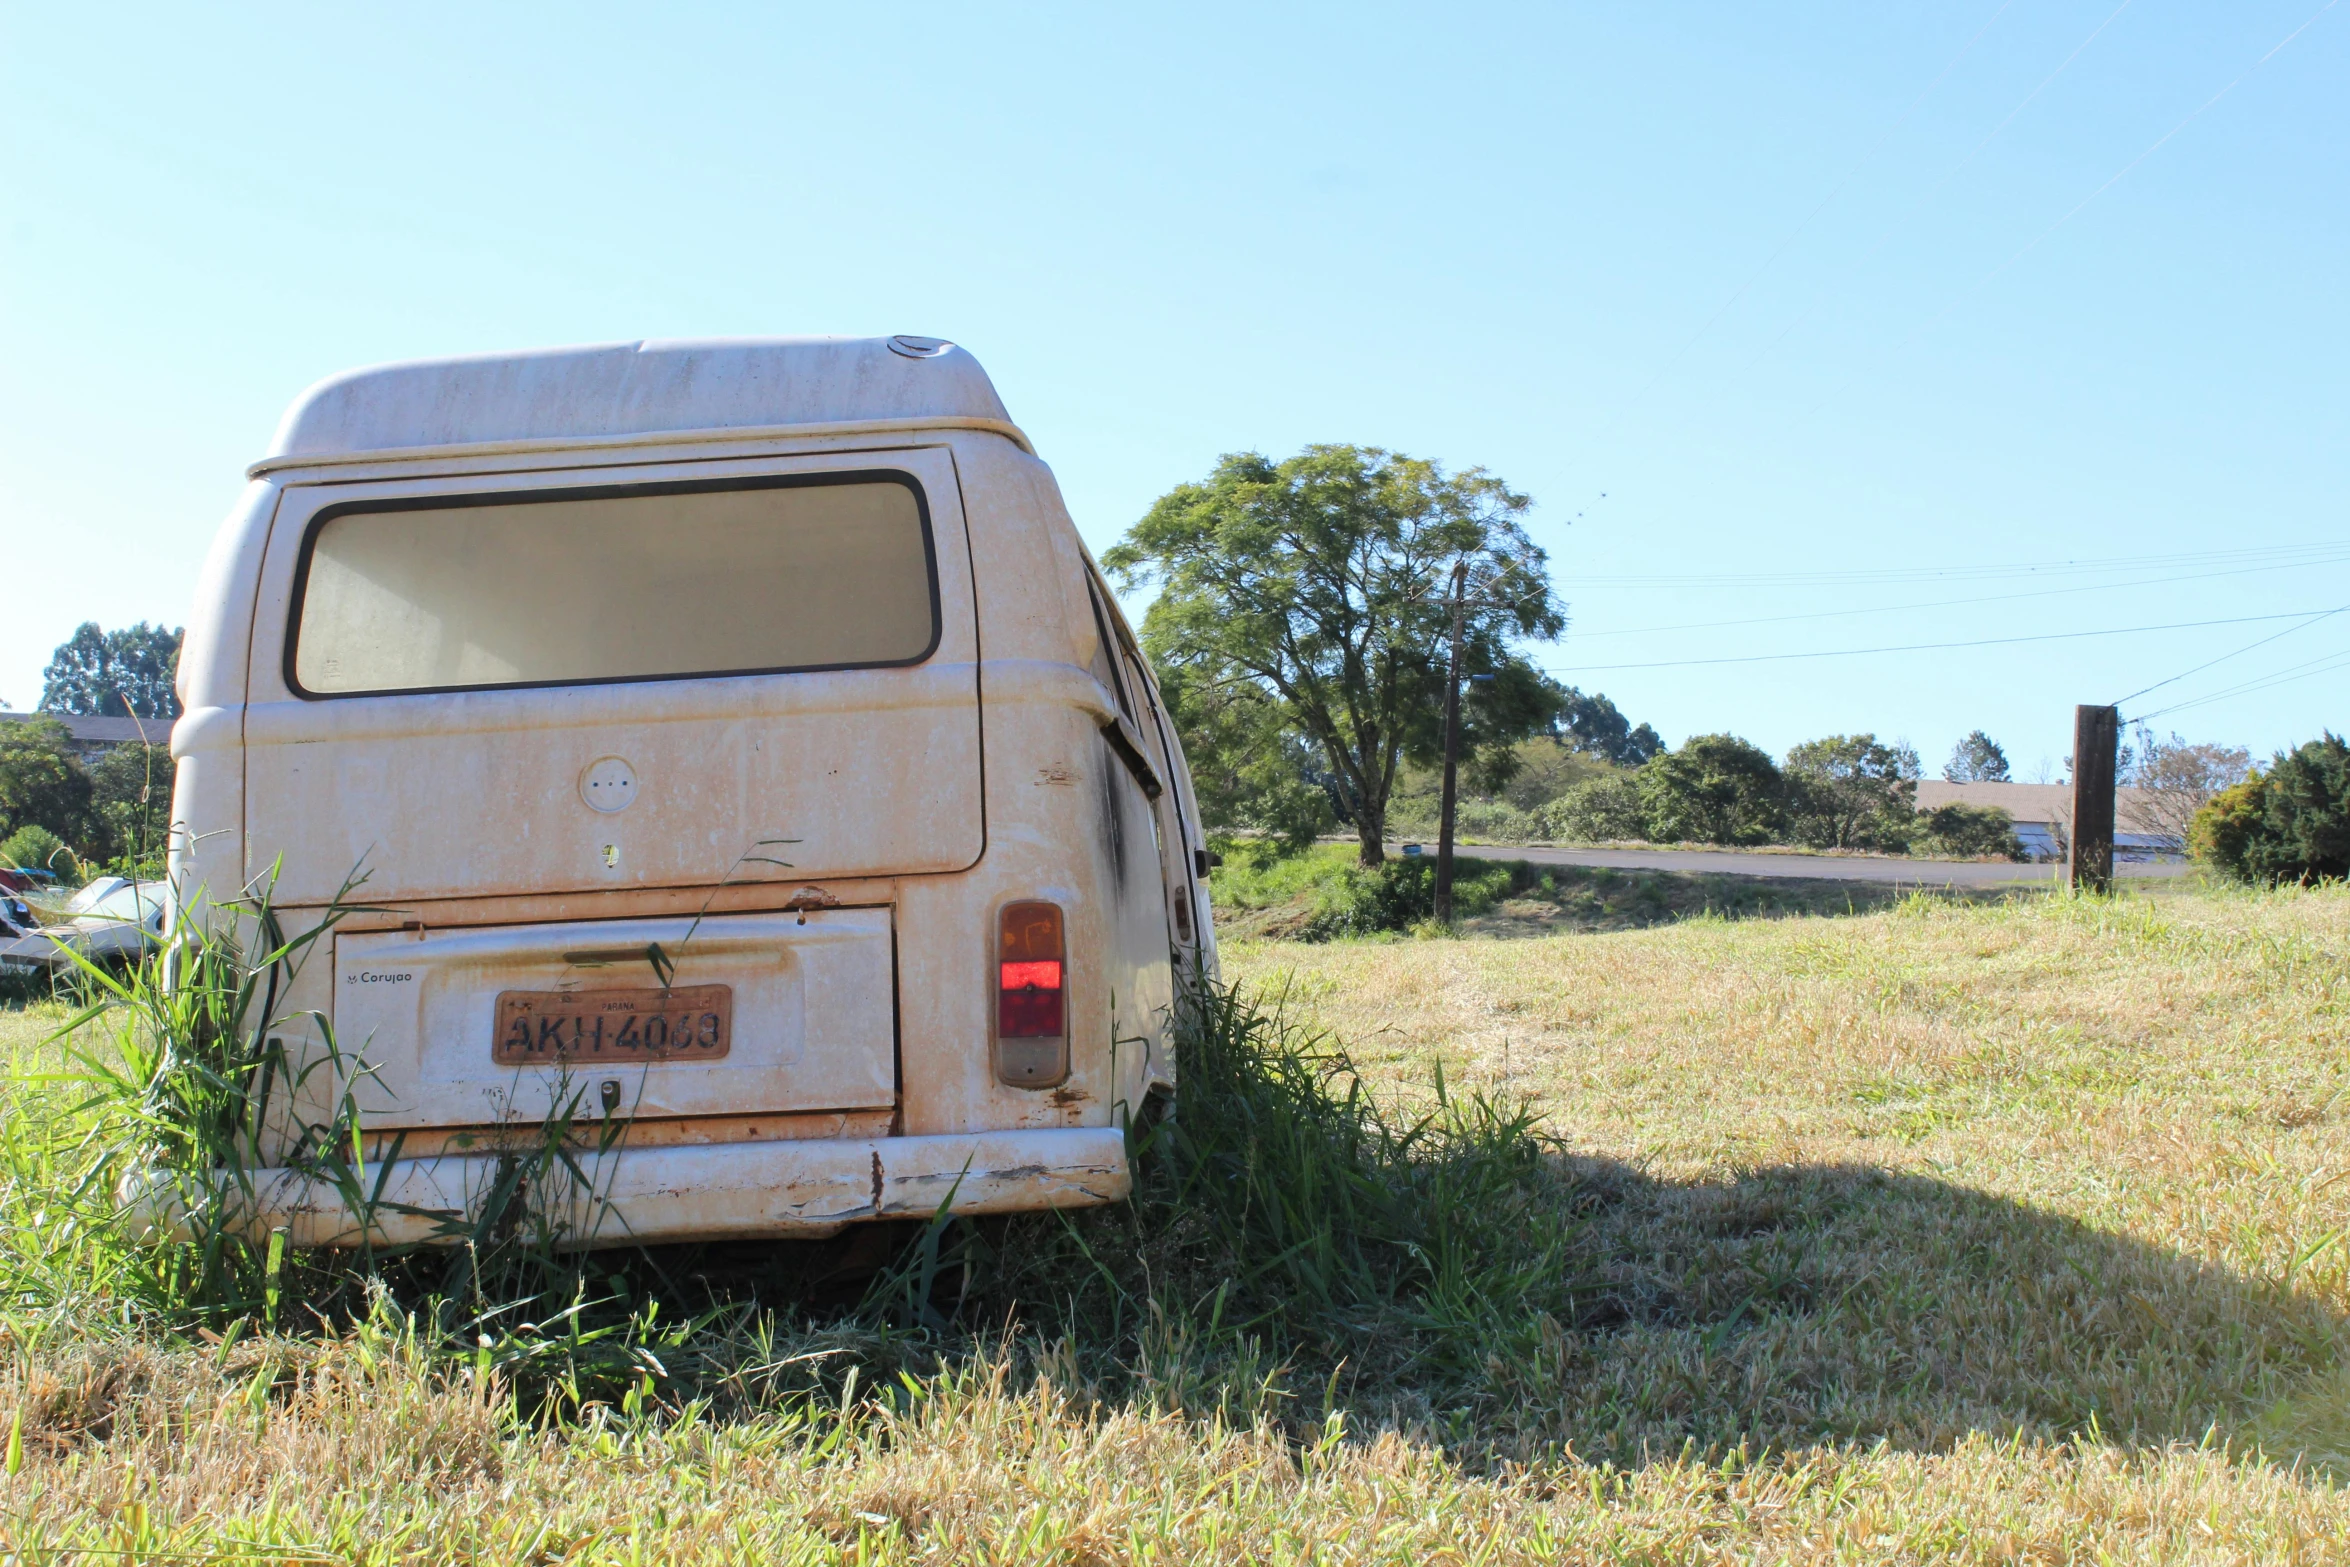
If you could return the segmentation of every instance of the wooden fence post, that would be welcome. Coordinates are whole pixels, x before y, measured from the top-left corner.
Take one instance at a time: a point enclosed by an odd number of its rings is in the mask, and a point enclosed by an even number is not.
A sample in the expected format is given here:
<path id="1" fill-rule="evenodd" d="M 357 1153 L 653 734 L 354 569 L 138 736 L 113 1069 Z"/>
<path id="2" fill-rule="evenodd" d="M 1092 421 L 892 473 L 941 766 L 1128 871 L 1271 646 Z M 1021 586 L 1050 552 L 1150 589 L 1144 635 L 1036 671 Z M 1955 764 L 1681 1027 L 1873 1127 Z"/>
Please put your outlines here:
<path id="1" fill-rule="evenodd" d="M 2117 707 L 2081 705 L 2076 707 L 2072 785 L 2073 789 L 2069 860 L 2070 885 L 2077 891 L 2110 892 L 2112 884 L 2116 817 L 2116 769 L 2119 728 Z"/>

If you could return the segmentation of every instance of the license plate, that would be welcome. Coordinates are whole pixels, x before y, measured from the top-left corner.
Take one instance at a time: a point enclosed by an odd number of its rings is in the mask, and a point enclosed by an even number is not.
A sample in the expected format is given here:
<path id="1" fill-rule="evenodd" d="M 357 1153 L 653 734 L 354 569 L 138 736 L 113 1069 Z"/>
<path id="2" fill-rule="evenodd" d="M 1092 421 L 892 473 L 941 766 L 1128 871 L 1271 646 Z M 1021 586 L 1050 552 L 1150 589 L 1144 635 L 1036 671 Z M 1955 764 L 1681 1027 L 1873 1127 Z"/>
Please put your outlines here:
<path id="1" fill-rule="evenodd" d="M 500 1065 L 545 1065 L 563 1062 L 646 1063 L 717 1060 L 728 1056 L 731 1040 L 731 986 L 703 986 L 551 992 L 508 991 L 499 994 L 493 1058 Z"/>

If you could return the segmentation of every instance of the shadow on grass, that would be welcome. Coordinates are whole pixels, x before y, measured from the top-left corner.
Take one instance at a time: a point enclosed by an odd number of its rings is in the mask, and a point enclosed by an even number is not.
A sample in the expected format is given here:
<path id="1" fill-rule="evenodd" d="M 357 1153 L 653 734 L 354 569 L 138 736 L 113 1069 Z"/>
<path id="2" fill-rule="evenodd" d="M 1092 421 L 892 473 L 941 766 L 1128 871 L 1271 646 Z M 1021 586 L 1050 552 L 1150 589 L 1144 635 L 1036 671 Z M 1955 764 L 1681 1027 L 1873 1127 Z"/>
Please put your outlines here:
<path id="1" fill-rule="evenodd" d="M 1859 1166 L 1762 1168 L 1730 1183 L 1667 1183 L 1606 1160 L 1556 1159 L 1541 1212 L 1521 1208 L 1511 1222 L 1564 1238 L 1571 1261 L 1554 1282 L 1487 1314 L 1450 1344 L 1428 1324 L 1456 1305 L 1400 1296 L 1389 1308 L 1330 1312 L 1321 1299 L 1241 1283 L 1237 1269 L 1208 1285 L 1121 1214 L 1087 1215 L 1059 1236 L 1032 1219 L 999 1230 L 996 1250 L 1026 1257 L 1020 1277 L 976 1292 L 986 1311 L 1045 1332 L 1096 1399 L 1165 1402 L 1228 1418 L 1268 1407 L 1308 1428 L 1338 1408 L 1356 1431 L 1397 1428 L 1472 1460 L 1533 1460 L 1562 1451 L 1626 1466 L 1694 1451 L 1711 1457 L 1845 1443 L 1944 1452 L 1971 1435 L 2153 1447 L 2220 1441 L 2340 1470 L 2350 1459 L 2350 1402 L 2335 1379 L 2350 1343 L 2343 1318 L 2315 1298 L 1940 1181 Z M 1127 1299 L 1122 1326 L 1102 1280 L 1090 1292 L 1059 1253 L 1073 1246 L 1091 1261 L 1128 1253 L 1153 1264 L 1153 1289 Z"/>
<path id="2" fill-rule="evenodd" d="M 1979 886 L 1933 884 L 1931 862 L 1920 863 L 1916 881 L 1901 883 L 1661 869 L 1546 864 L 1477 856 L 1458 861 L 1456 900 L 1459 932 L 1470 937 L 1520 938 L 1639 929 L 1701 917 L 1736 919 L 1858 916 L 1918 898 L 1964 903 L 1993 903 L 2039 891 L 2032 883 Z M 1432 860 L 1392 860 L 1376 870 L 1361 870 L 1343 855 L 1319 854 L 1309 860 L 1240 868 L 1218 888 L 1217 929 L 1222 939 L 1328 939 L 1334 935 L 1402 934 L 1432 915 Z"/>
<path id="3" fill-rule="evenodd" d="M 965 1321 L 1023 1324 L 1094 1397 L 1166 1402 L 1232 1417 L 1274 1407 L 1307 1426 L 1342 1408 L 1357 1429 L 1398 1427 L 1472 1458 L 1532 1459 L 1564 1449 L 1609 1461 L 1846 1443 L 1940 1452 L 1971 1435 L 2136 1444 L 2253 1442 L 2334 1465 L 2350 1440 L 2340 1372 L 2350 1340 L 2343 1317 L 2316 1297 L 1937 1179 L 1861 1166 L 1762 1167 L 1727 1181 L 1675 1182 L 1559 1148 L 1525 1106 L 1445 1092 L 1408 1116 L 1374 1102 L 1340 1047 L 1245 995 L 1218 993 L 1185 1023 L 1183 1116 L 1150 1137 L 1134 1204 L 1070 1218 L 1031 1216 L 972 1229 L 953 1278 Z"/>
<path id="4" fill-rule="evenodd" d="M 1617 1164 L 1571 1162 L 1570 1185 L 1594 1219 L 1587 1241 L 1602 1282 L 1575 1306 L 1582 1332 L 1539 1377 L 1513 1371 L 1533 1434 L 1626 1459 L 1637 1452 L 1850 1442 L 1942 1451 L 1967 1435 L 2090 1438 L 2144 1445 L 2246 1437 L 2285 1400 L 2337 1366 L 2346 1343 L 2342 1318 L 2309 1296 L 1938 1180 L 1862 1167 L 1806 1166 L 1760 1169 L 1725 1185 L 1660 1182 Z"/>
<path id="5" fill-rule="evenodd" d="M 1637 929 L 1704 916 L 1730 919 L 1827 918 L 1871 914 L 1919 897 L 1957 903 L 1995 903 L 2036 889 L 2015 885 L 1978 887 L 1918 885 L 1679 871 L 1543 865 L 1503 860 L 1510 876 L 1509 890 L 1460 923 L 1464 935 L 1510 938 Z"/>

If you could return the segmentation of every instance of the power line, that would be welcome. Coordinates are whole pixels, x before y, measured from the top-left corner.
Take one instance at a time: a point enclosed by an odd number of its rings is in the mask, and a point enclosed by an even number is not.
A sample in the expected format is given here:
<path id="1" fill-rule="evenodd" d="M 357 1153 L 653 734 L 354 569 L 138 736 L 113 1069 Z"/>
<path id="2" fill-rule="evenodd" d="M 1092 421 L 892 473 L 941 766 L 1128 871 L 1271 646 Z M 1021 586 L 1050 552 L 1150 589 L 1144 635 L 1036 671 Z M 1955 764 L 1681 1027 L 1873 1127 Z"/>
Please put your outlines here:
<path id="1" fill-rule="evenodd" d="M 1790 229 L 1766 257 L 1660 366 L 1632 396 L 1617 405 L 1614 420 L 1620 420 L 1623 409 L 1643 402 L 1717 322 L 1760 280 L 1828 205 L 1838 197 L 1869 160 L 1871 154 L 1866 154 L 1853 162 L 1837 183 Z M 2005 0 L 1975 34 L 1948 60 L 1942 69 L 1874 139 L 1879 142 L 1901 126 L 1956 67 L 2015 1 Z"/>
<path id="2" fill-rule="evenodd" d="M 2163 569 L 2204 569 L 2243 565 L 2324 565 L 2350 551 L 2350 544 L 2337 540 L 2302 544 L 2265 546 L 2230 550 L 2061 559 L 2053 561 L 1939 565 L 1819 572 L 1783 573 L 1738 572 L 1700 575 L 1577 576 L 1577 584 L 1597 587 L 1662 588 L 1834 586 L 2066 576 Z"/>
<path id="3" fill-rule="evenodd" d="M 1975 159 L 1997 137 L 2068 68 L 2133 2 L 2124 0 L 2066 58 L 2010 110 L 2008 114 L 1925 190 L 1920 201 L 1931 197 Z M 1748 362 L 1749 367 L 1772 352 L 1808 318 L 1829 296 L 1823 293 Z M 1861 270 L 1903 227 L 1899 220 L 1887 227 L 1853 265 L 1848 276 Z"/>
<path id="4" fill-rule="evenodd" d="M 2328 0 L 2267 52 L 2192 111 L 2111 177 L 2005 260 L 1951 300 L 1944 308 L 1892 346 L 1895 353 L 1933 328 L 2031 252 L 2193 122 L 2294 41 L 2340 0 Z M 1830 399 L 1823 397 L 1810 411 L 1816 413 Z"/>
<path id="5" fill-rule="evenodd" d="M 2254 650 L 2350 609 L 2349 604 L 2314 615 L 2299 625 L 2290 627 L 2176 675 L 2138 690 L 2112 704 L 2116 708 L 2137 698 Z"/>
<path id="6" fill-rule="evenodd" d="M 2146 723 L 2155 718 L 2331 672 L 2350 665 L 2350 650 L 2320 656 L 2237 685 L 2175 703 L 2168 707 L 2138 716 L 2133 722 Z"/>
<path id="7" fill-rule="evenodd" d="M 2017 593 L 1892 605 L 1674 625 L 1575 632 L 1578 639 L 1647 635 L 1703 629 L 1719 629 L 2008 602 L 2053 596 L 2123 590 L 2188 581 L 2204 582 L 2220 577 L 2280 570 L 2300 570 L 2350 559 L 2350 551 L 2328 558 L 2270 564 L 2109 583 L 2091 583 Z"/>
<path id="8" fill-rule="evenodd" d="M 2319 612 L 2285 613 L 2083 631 L 1860 648 L 1603 665 L 1550 665 L 1550 672 L 1583 674 L 1632 670 L 1736 664 L 1951 649 L 2075 639 L 2249 623 L 2310 616 Z"/>

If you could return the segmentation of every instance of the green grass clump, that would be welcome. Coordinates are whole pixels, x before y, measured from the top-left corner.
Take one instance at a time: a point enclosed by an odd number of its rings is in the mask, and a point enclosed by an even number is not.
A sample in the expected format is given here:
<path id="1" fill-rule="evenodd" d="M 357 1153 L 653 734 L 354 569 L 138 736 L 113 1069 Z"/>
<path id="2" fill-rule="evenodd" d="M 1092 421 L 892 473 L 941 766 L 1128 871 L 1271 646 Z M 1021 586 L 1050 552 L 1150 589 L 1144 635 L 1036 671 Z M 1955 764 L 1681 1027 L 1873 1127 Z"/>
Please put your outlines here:
<path id="1" fill-rule="evenodd" d="M 1126 1383 L 1111 1367 L 1157 1364 L 1151 1375 L 1172 1386 L 1211 1385 L 1218 1408 L 1263 1397 L 1268 1366 L 1284 1387 L 1342 1383 L 1377 1406 L 1480 1408 L 1494 1391 L 1490 1363 L 1575 1321 L 1589 1265 L 1575 1245 L 1587 1226 L 1552 1144 L 1527 1106 L 1482 1092 L 1454 1094 L 1438 1074 L 1409 1113 L 1374 1096 L 1344 1049 L 1328 1035 L 1294 1021 L 1275 999 L 1208 983 L 1182 1002 L 1177 1032 L 1182 1111 L 1138 1136 L 1138 1189 L 1132 1205 L 1073 1218 L 1021 1218 L 992 1242 L 1000 1263 L 988 1311 L 1020 1314 L 1050 1336 L 1092 1346 L 1093 1376 Z M 1169 1342 L 1181 1345 L 1182 1370 L 1165 1364 Z"/>
<path id="2" fill-rule="evenodd" d="M 1392 856 L 1374 868 L 1360 865 L 1355 848 L 1321 843 L 1295 855 L 1277 856 L 1262 844 L 1236 845 L 1212 879 L 1211 896 L 1220 909 L 1286 911 L 1280 933 L 1293 939 L 1312 941 L 1400 934 L 1425 926 L 1434 918 L 1434 855 Z M 1490 909 L 1522 880 L 1526 869 L 1516 863 L 1461 857 L 1455 861 L 1454 901 L 1456 918 L 1474 917 Z"/>

